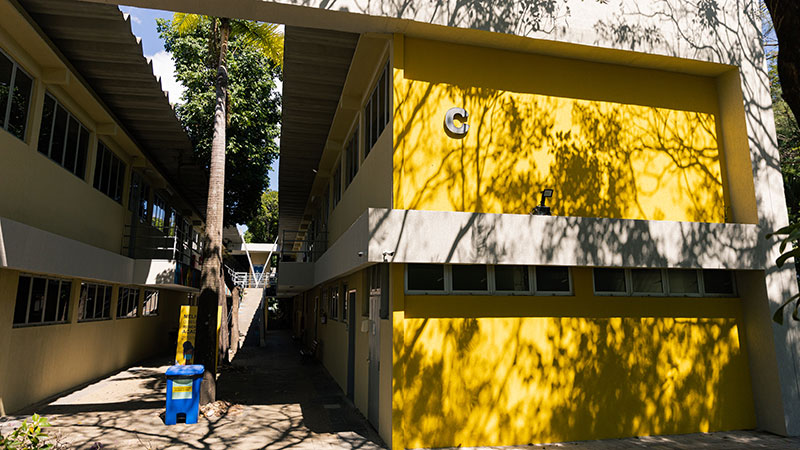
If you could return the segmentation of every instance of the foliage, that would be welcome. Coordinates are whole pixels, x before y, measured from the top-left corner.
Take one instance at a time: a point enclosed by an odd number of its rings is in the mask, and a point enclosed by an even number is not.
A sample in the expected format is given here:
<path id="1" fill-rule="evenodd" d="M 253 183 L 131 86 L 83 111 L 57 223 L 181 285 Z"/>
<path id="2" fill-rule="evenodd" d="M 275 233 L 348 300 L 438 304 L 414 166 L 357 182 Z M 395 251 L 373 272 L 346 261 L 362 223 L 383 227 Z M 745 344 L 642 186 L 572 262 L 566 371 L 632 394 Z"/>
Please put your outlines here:
<path id="1" fill-rule="evenodd" d="M 262 193 L 260 209 L 255 217 L 247 223 L 248 229 L 244 236 L 246 242 L 253 242 L 270 243 L 274 241 L 278 232 L 278 191 L 267 190 Z"/>
<path id="2" fill-rule="evenodd" d="M 794 116 L 782 96 L 782 92 L 775 63 L 770 64 L 769 73 L 777 139 L 781 162 L 781 170 L 783 178 L 790 223 L 797 223 L 800 219 L 800 128 Z"/>
<path id="3" fill-rule="evenodd" d="M 54 446 L 44 442 L 48 436 L 43 429 L 51 426 L 46 418 L 38 415 L 34 414 L 28 423 L 28 419 L 24 420 L 21 425 L 6 437 L 0 436 L 0 449 L 5 450 L 50 449 Z"/>
<path id="4" fill-rule="evenodd" d="M 279 136 L 280 100 L 275 81 L 281 78 L 282 38 L 273 25 L 232 19 L 228 55 L 229 95 L 227 117 L 227 132 L 225 178 L 225 224 L 247 223 L 257 215 L 260 208 L 260 194 L 268 186 L 268 171 L 278 152 L 276 140 Z M 196 159 L 206 167 L 210 167 L 217 67 L 216 49 L 212 35 L 213 20 L 207 16 L 176 15 L 176 21 L 159 20 L 157 24 L 158 32 L 165 42 L 165 47 L 175 61 L 176 77 L 186 88 L 182 98 L 183 103 L 176 106 L 176 113 L 194 145 Z M 266 37 L 272 43 L 271 47 L 256 38 Z"/>

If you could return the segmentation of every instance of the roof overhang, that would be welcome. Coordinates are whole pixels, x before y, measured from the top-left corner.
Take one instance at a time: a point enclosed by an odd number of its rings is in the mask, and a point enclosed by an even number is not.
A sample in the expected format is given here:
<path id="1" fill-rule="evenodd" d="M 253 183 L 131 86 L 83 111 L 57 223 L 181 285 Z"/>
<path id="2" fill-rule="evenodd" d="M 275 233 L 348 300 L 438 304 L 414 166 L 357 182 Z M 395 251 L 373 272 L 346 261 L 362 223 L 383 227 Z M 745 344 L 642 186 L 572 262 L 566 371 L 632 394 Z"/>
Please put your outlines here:
<path id="1" fill-rule="evenodd" d="M 206 169 L 194 161 L 193 146 L 175 114 L 158 79 L 154 76 L 152 65 L 144 56 L 139 39 L 132 34 L 130 20 L 116 6 L 70 0 L 16 0 L 20 11 L 40 33 L 67 66 L 94 95 L 122 129 L 199 217 L 204 217 L 207 197 L 208 177 Z"/>
<path id="2" fill-rule="evenodd" d="M 285 32 L 285 42 L 283 100 L 279 177 L 279 218 L 280 230 L 300 230 L 315 177 L 348 72 L 359 38 L 360 34 L 287 26 Z"/>

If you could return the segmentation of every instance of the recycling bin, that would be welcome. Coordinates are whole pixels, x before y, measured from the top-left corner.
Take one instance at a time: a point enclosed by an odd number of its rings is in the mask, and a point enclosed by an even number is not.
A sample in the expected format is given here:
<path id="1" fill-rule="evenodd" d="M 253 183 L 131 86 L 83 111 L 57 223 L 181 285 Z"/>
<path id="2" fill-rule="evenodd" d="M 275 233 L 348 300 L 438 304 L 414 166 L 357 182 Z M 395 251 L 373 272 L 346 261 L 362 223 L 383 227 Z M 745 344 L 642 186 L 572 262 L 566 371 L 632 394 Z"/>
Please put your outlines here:
<path id="1" fill-rule="evenodd" d="M 167 383 L 167 392 L 165 422 L 166 425 L 173 425 L 177 423 L 179 416 L 184 416 L 186 424 L 195 424 L 198 420 L 200 387 L 203 377 L 204 369 L 204 365 L 174 365 L 167 369 L 166 373 Z"/>

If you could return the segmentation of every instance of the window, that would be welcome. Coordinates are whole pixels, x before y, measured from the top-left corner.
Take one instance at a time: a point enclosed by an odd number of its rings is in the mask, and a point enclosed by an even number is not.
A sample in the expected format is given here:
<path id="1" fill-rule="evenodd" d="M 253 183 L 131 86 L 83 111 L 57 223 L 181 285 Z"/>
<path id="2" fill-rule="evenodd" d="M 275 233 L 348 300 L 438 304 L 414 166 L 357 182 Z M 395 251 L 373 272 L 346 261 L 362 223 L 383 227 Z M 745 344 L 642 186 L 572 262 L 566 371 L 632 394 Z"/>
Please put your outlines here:
<path id="1" fill-rule="evenodd" d="M 345 188 L 348 187 L 356 175 L 359 169 L 359 149 L 358 142 L 359 130 L 357 127 L 345 149 L 345 161 L 346 167 Z"/>
<path id="2" fill-rule="evenodd" d="M 598 293 L 627 293 L 627 287 L 625 271 L 624 269 L 603 268 L 597 268 L 593 270 L 594 278 L 594 290 Z"/>
<path id="3" fill-rule="evenodd" d="M 454 265 L 451 267 L 452 277 L 452 287 L 453 291 L 489 291 L 487 266 L 483 265 Z"/>
<path id="4" fill-rule="evenodd" d="M 341 199 L 342 192 L 341 181 L 341 166 L 340 161 L 337 161 L 335 169 L 333 173 L 333 195 L 331 207 L 333 211 Z"/>
<path id="5" fill-rule="evenodd" d="M 706 294 L 719 295 L 735 295 L 735 284 L 733 278 L 733 273 L 729 271 L 717 269 L 707 269 L 702 271 L 704 289 Z"/>
<path id="6" fill-rule="evenodd" d="M 366 143 L 365 150 L 365 156 L 369 153 L 388 124 L 391 116 L 391 88 L 392 84 L 390 63 L 388 60 L 381 72 L 377 82 L 364 109 Z"/>
<path id="7" fill-rule="evenodd" d="M 148 289 L 144 291 L 144 300 L 142 306 L 142 316 L 158 316 L 159 312 L 159 290 L 150 290 Z"/>
<path id="8" fill-rule="evenodd" d="M 166 230 L 167 224 L 166 219 L 167 221 L 167 208 L 166 201 L 160 196 L 156 194 L 154 197 L 153 206 L 151 225 L 156 228 L 160 230 Z"/>
<path id="9" fill-rule="evenodd" d="M 595 294 L 606 295 L 675 296 L 736 296 L 733 272 L 728 270 L 708 269 L 704 270 L 690 269 L 647 269 L 643 268 L 629 269 L 594 268 Z"/>
<path id="10" fill-rule="evenodd" d="M 547 292 L 552 293 L 566 293 L 571 292 L 569 269 L 567 267 L 555 266 L 538 266 L 535 268 L 536 290 L 539 293 Z"/>
<path id="11" fill-rule="evenodd" d="M 633 293 L 656 294 L 662 294 L 665 292 L 661 270 L 659 269 L 631 269 L 632 288 Z"/>
<path id="12" fill-rule="evenodd" d="M 700 294 L 698 279 L 698 275 L 696 270 L 684 270 L 678 269 L 676 270 L 668 270 L 667 272 L 668 276 L 669 290 L 671 294 Z"/>
<path id="13" fill-rule="evenodd" d="M 126 171 L 126 165 L 116 154 L 106 147 L 102 142 L 98 141 L 98 145 L 95 166 L 93 186 L 114 200 L 120 203 L 122 202 L 123 185 Z"/>
<path id="14" fill-rule="evenodd" d="M 63 323 L 67 321 L 67 317 L 71 286 L 71 281 L 53 278 L 39 277 L 28 275 L 20 275 L 19 279 L 14 313 L 13 324 L 19 325 Z"/>
<path id="15" fill-rule="evenodd" d="M 347 322 L 349 316 L 348 315 L 348 294 L 347 285 L 345 284 L 342 288 L 342 309 L 341 307 L 342 314 L 341 316 L 343 321 Z"/>
<path id="16" fill-rule="evenodd" d="M 444 265 L 438 264 L 407 264 L 407 289 L 410 291 L 445 291 Z"/>
<path id="17" fill-rule="evenodd" d="M 339 298 L 338 287 L 330 287 L 329 290 L 329 314 L 330 318 L 335 320 L 338 319 Z"/>
<path id="18" fill-rule="evenodd" d="M 572 285 L 570 268 L 560 266 L 540 266 L 536 267 L 521 265 L 481 265 L 407 264 L 406 269 L 406 292 L 413 294 L 468 294 L 491 295 L 495 294 L 512 295 L 572 295 Z M 388 303 L 386 306 L 388 319 Z"/>
<path id="19" fill-rule="evenodd" d="M 148 223 L 150 186 L 144 181 L 143 176 L 136 172 L 132 172 L 131 177 L 131 183 L 129 195 L 129 202 L 128 206 L 130 211 L 136 213 L 141 223 Z"/>
<path id="20" fill-rule="evenodd" d="M 495 288 L 497 291 L 520 292 L 526 292 L 530 291 L 529 272 L 527 266 L 494 266 L 495 282 Z"/>
<path id="21" fill-rule="evenodd" d="M 43 108 L 42 119 L 37 150 L 80 178 L 84 178 L 87 154 L 90 136 L 88 130 L 73 116 L 56 101 L 50 94 L 46 92 Z"/>
<path id="22" fill-rule="evenodd" d="M 106 319 L 110 318 L 110 309 L 112 286 L 103 284 L 85 283 L 81 283 L 81 290 L 79 306 L 79 321 Z"/>
<path id="23" fill-rule="evenodd" d="M 22 70 L 16 62 L 7 56 L 4 52 L 0 51 L 0 126 L 18 138 L 24 141 L 27 124 L 33 80 L 26 72 Z"/>
<path id="24" fill-rule="evenodd" d="M 140 289 L 133 287 L 121 287 L 119 290 L 117 310 L 117 318 L 133 318 L 138 316 L 138 308 Z"/>

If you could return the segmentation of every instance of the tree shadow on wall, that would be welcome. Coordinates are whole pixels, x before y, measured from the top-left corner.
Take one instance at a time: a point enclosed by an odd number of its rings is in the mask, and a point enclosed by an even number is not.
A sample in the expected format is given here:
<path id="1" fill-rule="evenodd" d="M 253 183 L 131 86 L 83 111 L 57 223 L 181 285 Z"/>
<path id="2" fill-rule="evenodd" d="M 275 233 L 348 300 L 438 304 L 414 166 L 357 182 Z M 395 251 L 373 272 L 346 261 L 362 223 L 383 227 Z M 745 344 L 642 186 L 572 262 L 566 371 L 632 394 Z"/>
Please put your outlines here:
<path id="1" fill-rule="evenodd" d="M 688 302 L 679 307 L 687 316 L 646 317 L 626 314 L 619 310 L 598 314 L 582 313 L 579 300 L 558 298 L 561 316 L 474 318 L 456 314 L 445 317 L 416 317 L 405 320 L 405 341 L 400 350 L 395 349 L 395 360 L 404 365 L 402 409 L 394 411 L 403 415 L 406 448 L 426 447 L 521 444 L 656 434 L 672 434 L 724 428 L 751 428 L 755 423 L 749 389 L 747 361 L 739 343 L 737 313 L 715 317 L 697 318 Z M 523 298 L 519 302 L 548 302 L 552 300 Z"/>

